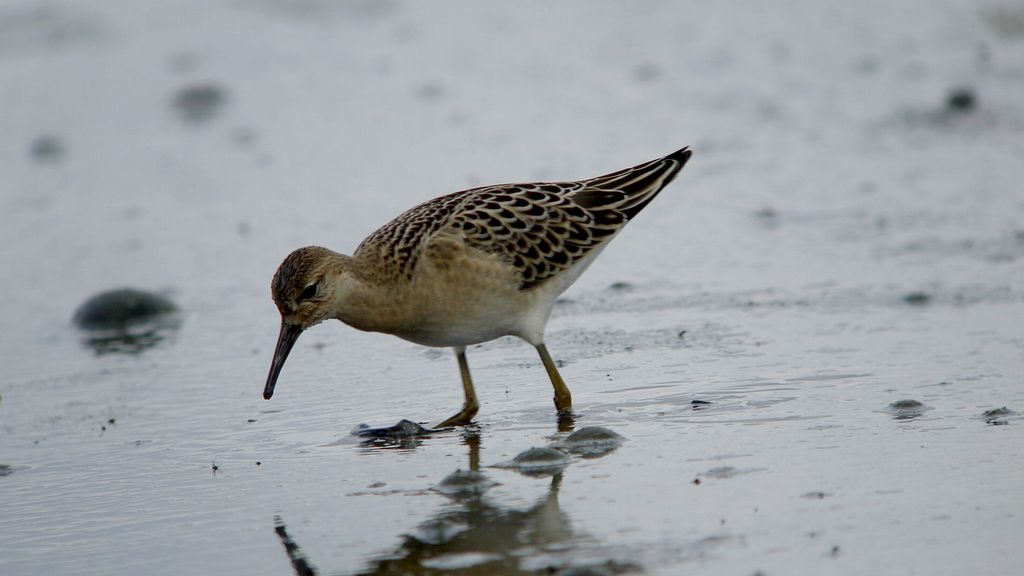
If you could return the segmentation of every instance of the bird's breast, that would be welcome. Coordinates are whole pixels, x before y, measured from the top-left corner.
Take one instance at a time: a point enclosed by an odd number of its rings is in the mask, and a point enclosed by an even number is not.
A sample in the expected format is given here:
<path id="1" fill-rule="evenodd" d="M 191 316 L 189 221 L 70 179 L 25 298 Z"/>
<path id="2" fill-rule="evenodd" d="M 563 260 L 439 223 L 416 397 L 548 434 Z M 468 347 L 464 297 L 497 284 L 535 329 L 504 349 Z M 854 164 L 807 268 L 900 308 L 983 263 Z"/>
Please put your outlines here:
<path id="1" fill-rule="evenodd" d="M 423 257 L 410 281 L 372 288 L 363 296 L 359 311 L 338 319 L 359 329 L 388 333 L 419 344 L 438 347 L 463 346 L 484 342 L 506 335 L 523 335 L 525 325 L 533 332 L 539 318 L 541 331 L 551 305 L 535 292 L 519 290 L 520 278 L 509 264 L 497 258 L 472 251 L 455 250 L 443 254 L 443 258 Z"/>

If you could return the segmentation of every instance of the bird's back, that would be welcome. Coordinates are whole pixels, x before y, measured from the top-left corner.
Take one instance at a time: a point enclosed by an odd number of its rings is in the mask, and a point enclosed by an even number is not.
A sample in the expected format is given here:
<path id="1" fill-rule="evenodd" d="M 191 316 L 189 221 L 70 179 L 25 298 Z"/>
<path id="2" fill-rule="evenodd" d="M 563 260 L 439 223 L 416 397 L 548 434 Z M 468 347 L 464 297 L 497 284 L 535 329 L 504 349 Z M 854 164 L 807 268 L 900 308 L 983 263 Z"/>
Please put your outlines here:
<path id="1" fill-rule="evenodd" d="M 429 254 L 432 242 L 460 242 L 468 248 L 498 257 L 516 272 L 519 290 L 530 290 L 541 286 L 598 250 L 646 206 L 676 175 L 692 154 L 688 147 L 662 158 L 595 178 L 569 182 L 494 185 L 466 190 L 440 197 L 412 208 L 367 237 L 356 250 L 354 258 L 374 260 L 382 279 L 400 282 L 412 280 L 422 259 Z"/>

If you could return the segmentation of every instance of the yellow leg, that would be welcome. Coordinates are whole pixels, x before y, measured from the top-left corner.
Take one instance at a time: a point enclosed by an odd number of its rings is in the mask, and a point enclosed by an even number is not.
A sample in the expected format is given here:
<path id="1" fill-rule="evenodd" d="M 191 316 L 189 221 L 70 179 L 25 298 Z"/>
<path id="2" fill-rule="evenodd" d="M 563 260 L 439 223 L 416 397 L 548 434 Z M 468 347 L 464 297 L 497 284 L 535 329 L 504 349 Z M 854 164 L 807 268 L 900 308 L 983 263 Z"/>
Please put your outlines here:
<path id="1" fill-rule="evenodd" d="M 570 391 L 562 379 L 558 371 L 555 363 L 552 359 L 547 350 L 545 344 L 541 343 L 536 348 L 540 355 L 542 361 L 554 388 L 554 403 L 560 417 L 572 416 L 572 401 Z"/>
<path id="2" fill-rule="evenodd" d="M 471 378 L 464 347 L 455 347 L 455 351 L 459 365 L 464 392 L 465 400 L 463 407 L 458 413 L 450 417 L 438 425 L 439 428 L 449 427 L 469 424 L 478 411 L 479 407 L 477 399 Z"/>

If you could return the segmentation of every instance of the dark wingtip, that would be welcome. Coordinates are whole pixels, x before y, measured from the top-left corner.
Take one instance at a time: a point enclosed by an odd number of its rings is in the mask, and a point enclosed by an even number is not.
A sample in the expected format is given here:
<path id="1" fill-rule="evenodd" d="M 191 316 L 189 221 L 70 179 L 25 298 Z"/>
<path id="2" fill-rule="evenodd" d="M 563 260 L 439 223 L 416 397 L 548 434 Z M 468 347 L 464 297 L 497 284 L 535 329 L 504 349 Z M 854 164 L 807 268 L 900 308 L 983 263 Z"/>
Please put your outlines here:
<path id="1" fill-rule="evenodd" d="M 687 146 L 667 156 L 666 159 L 670 159 L 674 160 L 679 161 L 681 165 L 686 163 L 692 154 L 692 149 L 688 146 Z"/>
<path id="2" fill-rule="evenodd" d="M 667 156 L 660 161 L 663 163 L 667 162 L 675 164 L 670 164 L 669 173 L 667 177 L 663 180 L 661 187 L 663 188 L 669 184 L 682 169 L 692 155 L 692 150 L 688 145 Z"/>

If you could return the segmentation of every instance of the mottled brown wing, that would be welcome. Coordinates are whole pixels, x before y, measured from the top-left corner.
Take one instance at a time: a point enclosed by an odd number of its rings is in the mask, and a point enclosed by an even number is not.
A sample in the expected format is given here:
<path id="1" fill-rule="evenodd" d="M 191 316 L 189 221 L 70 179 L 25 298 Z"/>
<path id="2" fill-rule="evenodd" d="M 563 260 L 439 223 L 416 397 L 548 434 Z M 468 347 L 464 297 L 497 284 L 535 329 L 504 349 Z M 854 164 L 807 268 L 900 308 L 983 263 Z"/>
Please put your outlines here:
<path id="1" fill-rule="evenodd" d="M 475 193 L 477 189 L 470 189 L 439 197 L 421 204 L 407 211 L 371 234 L 359 244 L 353 257 L 369 256 L 380 262 L 382 273 L 391 278 L 405 277 L 410 279 L 421 252 L 422 246 L 440 230 L 449 223 L 461 204 Z"/>
<path id="2" fill-rule="evenodd" d="M 600 177 L 577 182 L 521 184 L 495 186 L 476 190 L 465 198 L 449 221 L 437 232 L 459 234 L 468 245 L 503 257 L 522 273 L 521 289 L 528 289 L 539 285 L 582 259 L 611 238 L 670 182 L 690 156 L 690 149 L 683 149 L 667 157 Z"/>
<path id="3" fill-rule="evenodd" d="M 521 289 L 528 289 L 539 285 L 583 258 L 612 237 L 654 197 L 675 175 L 690 156 L 690 150 L 686 148 L 664 158 L 592 179 L 575 182 L 496 185 L 462 191 L 432 200 L 411 209 L 369 236 L 356 250 L 356 256 L 373 251 L 388 275 L 411 277 L 423 248 L 437 234 L 460 237 L 471 247 L 500 256 L 522 272 Z"/>
<path id="4" fill-rule="evenodd" d="M 468 198 L 441 232 L 461 236 L 469 246 L 501 256 L 521 272 L 520 289 L 526 289 L 539 285 L 583 257 L 617 232 L 627 220 L 622 212 L 598 208 L 586 209 L 574 202 L 571 195 L 583 191 L 583 183 L 545 183 L 497 186 L 478 191 Z"/>

